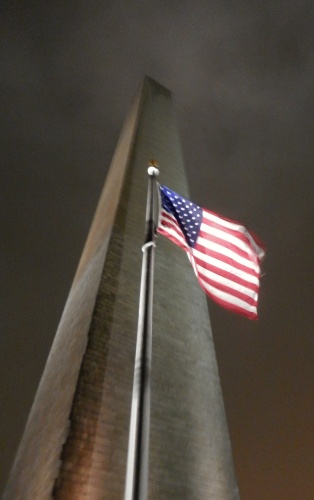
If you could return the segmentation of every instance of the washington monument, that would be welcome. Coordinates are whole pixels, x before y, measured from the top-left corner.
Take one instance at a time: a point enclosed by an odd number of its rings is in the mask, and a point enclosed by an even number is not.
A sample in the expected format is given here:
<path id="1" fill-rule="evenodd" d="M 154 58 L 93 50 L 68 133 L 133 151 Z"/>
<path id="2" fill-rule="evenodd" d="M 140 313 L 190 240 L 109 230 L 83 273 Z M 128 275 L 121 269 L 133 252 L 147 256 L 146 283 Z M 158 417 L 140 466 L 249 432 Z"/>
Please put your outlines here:
<path id="1" fill-rule="evenodd" d="M 126 469 L 137 324 L 147 185 L 147 166 L 151 157 L 159 161 L 160 181 L 185 196 L 189 195 L 170 91 L 146 77 L 125 121 L 88 237 L 34 402 L 4 495 L 5 500 L 47 500 L 52 498 L 78 500 L 123 500 Z M 234 500 L 239 499 L 205 294 L 200 287 L 185 253 L 161 235 L 157 240 L 155 258 L 150 437 L 148 492 L 148 500 Z"/>

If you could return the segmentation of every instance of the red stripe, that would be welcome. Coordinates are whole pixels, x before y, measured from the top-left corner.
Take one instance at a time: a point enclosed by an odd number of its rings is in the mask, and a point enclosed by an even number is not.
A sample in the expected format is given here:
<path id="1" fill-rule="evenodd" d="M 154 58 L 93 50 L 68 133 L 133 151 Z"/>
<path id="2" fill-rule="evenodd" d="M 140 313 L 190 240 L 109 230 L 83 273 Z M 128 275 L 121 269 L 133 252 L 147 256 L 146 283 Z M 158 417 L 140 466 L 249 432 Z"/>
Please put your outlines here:
<path id="1" fill-rule="evenodd" d="M 174 231 L 183 238 L 184 238 L 182 232 L 179 227 L 166 221 L 162 221 L 161 226 L 162 227 L 167 231 L 169 229 Z"/>
<path id="2" fill-rule="evenodd" d="M 213 212 L 203 208 L 203 212 L 206 212 L 220 219 L 233 224 L 239 225 L 244 230 L 236 229 L 231 229 L 224 226 L 218 222 L 214 222 L 204 217 L 203 216 L 202 223 L 209 226 L 220 230 L 233 236 L 237 238 L 246 244 L 252 249 L 251 243 L 249 239 L 243 231 L 246 231 L 246 228 L 241 224 L 223 217 L 219 216 Z M 249 235 L 254 239 L 252 234 Z M 255 253 L 253 248 L 252 250 Z"/>
<path id="3" fill-rule="evenodd" d="M 162 214 L 162 218 L 160 222 L 161 225 L 169 224 L 169 227 L 174 227 L 174 226 L 180 231 L 181 235 L 182 233 L 180 226 L 177 221 L 174 217 L 164 212 Z"/>
<path id="4" fill-rule="evenodd" d="M 181 248 L 186 251 L 188 247 L 186 243 L 184 242 L 186 241 L 180 228 L 178 224 L 175 220 L 175 219 L 171 217 L 166 214 L 166 216 L 160 223 L 159 227 L 157 229 L 160 234 L 162 234 L 172 241 Z M 168 229 L 175 231 L 175 233 L 183 239 L 184 243 L 178 240 L 175 236 L 170 233 Z M 161 212 L 163 216 L 166 212 Z M 166 221 L 167 218 L 170 222 Z"/>
<path id="5" fill-rule="evenodd" d="M 207 256 L 212 257 L 231 266 L 236 269 L 240 271 L 246 272 L 248 274 L 257 278 L 259 278 L 259 274 L 254 270 L 241 264 L 229 257 L 221 254 L 212 250 L 210 250 L 203 246 L 198 243 L 197 242 L 194 248 L 203 254 Z"/>
<path id="6" fill-rule="evenodd" d="M 251 297 L 245 294 L 238 290 L 236 290 L 226 285 L 224 285 L 209 278 L 203 274 L 201 268 L 200 270 L 197 265 L 197 270 L 202 279 L 207 283 L 212 286 L 235 297 L 252 306 L 257 306 L 257 299 L 254 299 L 251 295 Z M 207 291 L 207 293 L 211 293 L 209 292 Z"/>
<path id="7" fill-rule="evenodd" d="M 184 236 L 180 228 L 177 224 L 174 224 L 165 220 L 164 219 L 161 223 L 160 227 L 162 227 L 167 233 L 168 228 L 176 232 L 179 236 L 185 240 Z"/>
<path id="8" fill-rule="evenodd" d="M 210 297 L 217 303 L 224 308 L 249 318 L 249 319 L 256 320 L 258 319 L 258 315 L 257 312 L 248 311 L 248 310 L 236 304 L 233 304 L 217 296 L 211 292 L 206 289 L 200 280 L 198 280 L 199 283 L 202 288 L 206 294 Z"/>
<path id="9" fill-rule="evenodd" d="M 234 244 L 230 242 L 218 237 L 201 230 L 199 233 L 199 237 L 201 237 L 211 242 L 216 243 L 235 252 L 238 255 L 257 264 L 258 264 L 258 260 L 255 253 L 250 245 L 247 251 L 241 249 Z"/>
<path id="10" fill-rule="evenodd" d="M 158 229 L 158 233 L 159 233 L 165 236 L 174 243 L 178 246 L 182 248 L 182 249 L 186 251 L 187 249 L 188 248 L 177 239 L 173 236 L 171 235 L 166 231 L 164 231 L 160 226 Z"/>
<path id="11" fill-rule="evenodd" d="M 245 309 L 234 304 L 230 304 L 230 303 L 222 299 L 217 297 L 209 292 L 204 288 L 200 282 L 199 282 L 201 286 L 204 290 L 206 294 L 210 296 L 213 300 L 221 306 L 229 310 L 247 317 L 250 319 L 254 319 L 254 320 L 258 319 L 258 317 L 257 313 L 249 311 Z"/>
<path id="12" fill-rule="evenodd" d="M 238 276 L 230 272 L 221 269 L 203 261 L 198 258 L 194 255 L 194 259 L 197 267 L 199 270 L 199 266 L 201 266 L 209 271 L 213 272 L 219 276 L 223 277 L 240 285 L 240 286 L 244 286 L 254 292 L 258 292 L 259 288 L 259 285 L 246 281 L 245 279 Z"/>
<path id="13" fill-rule="evenodd" d="M 178 223 L 175 217 L 167 212 L 163 210 L 162 209 L 161 215 L 162 217 L 170 220 L 174 222 L 172 223 L 178 224 Z"/>
<path id="14" fill-rule="evenodd" d="M 170 227 L 175 227 L 182 233 L 181 229 L 178 223 L 174 217 L 172 217 L 165 213 L 161 213 L 163 217 L 161 221 L 161 225 L 167 225 Z"/>

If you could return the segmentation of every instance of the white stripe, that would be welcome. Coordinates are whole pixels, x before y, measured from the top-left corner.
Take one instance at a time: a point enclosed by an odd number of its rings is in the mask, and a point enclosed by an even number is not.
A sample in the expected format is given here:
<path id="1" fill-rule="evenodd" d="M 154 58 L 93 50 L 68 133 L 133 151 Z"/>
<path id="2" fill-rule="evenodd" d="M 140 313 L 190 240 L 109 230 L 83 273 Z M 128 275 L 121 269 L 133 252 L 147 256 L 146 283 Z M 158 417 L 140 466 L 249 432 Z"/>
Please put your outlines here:
<path id="1" fill-rule="evenodd" d="M 249 243 L 246 243 L 241 240 L 239 236 L 234 235 L 230 235 L 230 234 L 222 230 L 213 227 L 209 225 L 206 222 L 202 222 L 200 229 L 202 231 L 206 232 L 206 233 L 222 239 L 234 245 L 240 249 L 250 254 L 251 255 L 255 255 L 253 250 Z M 246 237 L 248 236 L 241 233 L 241 235 Z"/>
<path id="2" fill-rule="evenodd" d="M 198 237 L 197 242 L 199 244 L 210 250 L 214 251 L 232 259 L 241 264 L 252 269 L 257 273 L 259 273 L 259 266 L 250 260 L 247 259 L 238 255 L 237 253 L 230 249 L 217 243 L 212 242 L 202 237 Z"/>
<path id="3" fill-rule="evenodd" d="M 167 214 L 167 217 L 164 216 L 162 212 L 161 216 L 160 223 L 159 225 L 164 228 L 164 230 L 168 231 L 169 229 L 167 225 L 163 226 L 163 223 L 169 224 L 171 225 L 173 229 L 177 229 L 178 232 L 179 230 L 180 236 L 180 237 L 184 238 L 184 241 L 186 245 L 186 241 L 179 225 L 174 216 Z"/>
<path id="4" fill-rule="evenodd" d="M 254 283 L 258 285 L 259 281 L 257 277 L 238 269 L 220 260 L 216 259 L 201 252 L 193 247 L 192 251 L 195 256 L 199 259 L 211 265 L 223 270 L 231 273 L 250 283 Z"/>
<path id="5" fill-rule="evenodd" d="M 254 299 L 255 300 L 257 300 L 258 293 L 255 291 L 245 287 L 245 286 L 241 285 L 238 283 L 221 276 L 197 264 L 198 271 L 202 273 L 202 275 L 211 280 L 234 289 Z"/>
<path id="6" fill-rule="evenodd" d="M 178 228 L 179 231 L 182 232 L 179 225 L 177 221 L 173 215 L 169 214 L 166 212 L 162 212 L 161 214 L 160 225 L 162 225 L 164 221 Z M 166 215 L 166 216 L 164 215 L 165 213 Z"/>
<path id="7" fill-rule="evenodd" d="M 200 277 L 199 280 L 202 284 L 203 287 L 210 293 L 214 296 L 223 300 L 238 307 L 246 310 L 250 312 L 257 313 L 257 310 L 256 306 L 252 306 L 234 296 L 220 290 L 208 284 L 203 280 Z"/>
<path id="8" fill-rule="evenodd" d="M 229 229 L 242 232 L 245 230 L 245 227 L 241 225 L 234 222 L 230 222 L 223 219 L 216 215 L 210 213 L 203 209 L 203 218 L 205 218 L 221 225 Z"/>
<path id="9" fill-rule="evenodd" d="M 215 222 L 227 228 L 232 230 L 241 232 L 244 236 L 248 238 L 257 256 L 261 259 L 264 257 L 265 253 L 263 249 L 256 243 L 254 239 L 246 228 L 246 227 L 239 224 L 227 221 L 213 214 L 208 213 L 204 208 L 203 210 L 203 218 L 210 220 L 210 221 Z"/>
<path id="10" fill-rule="evenodd" d="M 179 233 L 173 228 L 167 226 L 163 226 L 163 219 L 162 219 L 159 226 L 170 235 L 174 237 L 175 239 L 186 247 L 187 247 L 187 244 L 185 238 L 182 236 L 181 235 L 182 233 L 177 223 L 175 222 L 173 223 L 167 219 L 165 219 L 167 223 L 169 223 L 175 227 L 179 230 L 181 234 L 177 234 Z"/>
<path id="11" fill-rule="evenodd" d="M 164 227 L 163 228 L 162 223 L 160 227 L 167 232 L 167 234 L 171 235 L 173 237 L 179 242 L 184 245 L 187 246 L 186 243 L 185 239 L 184 239 L 180 236 L 178 234 L 174 229 L 168 227 Z"/>

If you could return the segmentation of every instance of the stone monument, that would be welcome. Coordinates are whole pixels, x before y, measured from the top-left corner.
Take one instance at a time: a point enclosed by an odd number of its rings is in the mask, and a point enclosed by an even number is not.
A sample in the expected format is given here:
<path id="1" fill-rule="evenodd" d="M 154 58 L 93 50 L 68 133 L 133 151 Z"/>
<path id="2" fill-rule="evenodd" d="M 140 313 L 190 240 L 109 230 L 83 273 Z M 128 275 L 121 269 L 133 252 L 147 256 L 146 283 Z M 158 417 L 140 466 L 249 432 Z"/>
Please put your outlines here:
<path id="1" fill-rule="evenodd" d="M 160 182 L 188 197 L 188 189 L 170 92 L 153 80 L 145 78 L 124 125 L 82 256 L 35 399 L 4 495 L 5 500 L 87 499 L 92 500 L 119 500 L 123 498 L 127 451 L 137 324 L 141 266 L 141 249 L 143 242 L 147 185 L 147 164 L 152 157 L 159 161 Z M 234 500 L 239 498 L 234 472 L 230 445 L 205 294 L 199 286 L 185 252 L 160 235 L 157 240 L 155 268 L 150 442 L 148 500 Z"/>

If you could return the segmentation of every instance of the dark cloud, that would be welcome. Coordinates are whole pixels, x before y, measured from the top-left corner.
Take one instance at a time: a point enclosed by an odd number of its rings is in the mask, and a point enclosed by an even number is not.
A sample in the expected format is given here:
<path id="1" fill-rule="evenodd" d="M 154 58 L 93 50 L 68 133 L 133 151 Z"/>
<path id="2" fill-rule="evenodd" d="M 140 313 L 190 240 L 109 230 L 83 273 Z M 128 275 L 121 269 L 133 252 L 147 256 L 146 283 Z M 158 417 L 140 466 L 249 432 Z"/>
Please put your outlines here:
<path id="1" fill-rule="evenodd" d="M 70 2 L 3 2 L 1 9 L 1 148 L 3 181 L 2 210 L 3 325 L 1 337 L 1 432 L 6 438 L 1 451 L 2 485 L 6 479 L 62 310 L 124 117 L 143 75 L 148 74 L 173 90 L 192 196 L 194 201 L 243 222 L 256 231 L 267 244 L 268 254 L 265 262 L 260 305 L 260 320 L 254 324 L 209 304 L 241 496 L 245 500 L 309 498 L 313 496 L 313 400 L 312 395 L 314 350 L 312 330 L 313 232 L 313 98 L 314 59 L 313 54 L 313 3 L 303 0 L 288 3 L 284 1 L 246 2 L 220 1 L 174 2 Z"/>

